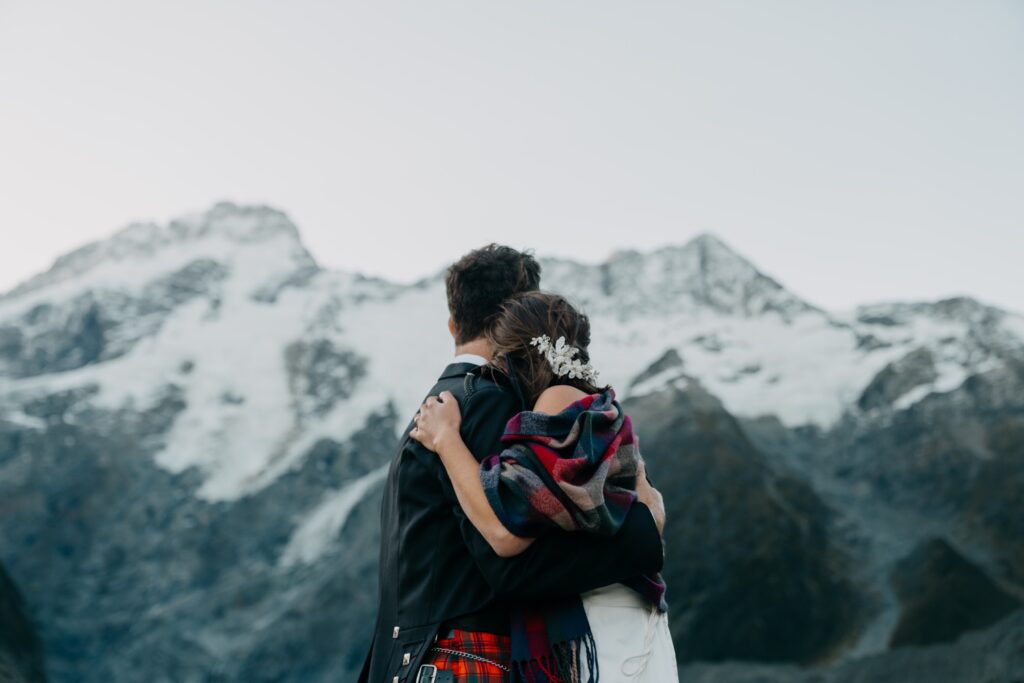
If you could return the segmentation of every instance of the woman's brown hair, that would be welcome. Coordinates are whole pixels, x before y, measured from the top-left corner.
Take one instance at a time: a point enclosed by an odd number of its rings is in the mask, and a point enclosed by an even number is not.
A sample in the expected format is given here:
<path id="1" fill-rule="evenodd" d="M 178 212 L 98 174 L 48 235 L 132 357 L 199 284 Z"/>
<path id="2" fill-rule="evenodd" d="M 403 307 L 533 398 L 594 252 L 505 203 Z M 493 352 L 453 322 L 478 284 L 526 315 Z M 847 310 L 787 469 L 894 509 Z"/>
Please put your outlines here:
<path id="1" fill-rule="evenodd" d="M 608 389 L 607 385 L 597 386 L 582 378 L 571 378 L 567 375 L 557 376 L 546 358 L 531 342 L 533 338 L 548 335 L 552 343 L 564 335 L 566 344 L 576 346 L 580 352 L 574 357 L 589 363 L 590 325 L 588 317 L 571 304 L 565 297 L 545 291 L 529 291 L 516 294 L 502 303 L 492 325 L 485 336 L 492 348 L 491 369 L 509 377 L 509 365 L 512 369 L 514 383 L 518 384 L 527 411 L 531 410 L 540 394 L 548 387 L 559 384 L 571 385 L 587 393 L 596 393 Z"/>

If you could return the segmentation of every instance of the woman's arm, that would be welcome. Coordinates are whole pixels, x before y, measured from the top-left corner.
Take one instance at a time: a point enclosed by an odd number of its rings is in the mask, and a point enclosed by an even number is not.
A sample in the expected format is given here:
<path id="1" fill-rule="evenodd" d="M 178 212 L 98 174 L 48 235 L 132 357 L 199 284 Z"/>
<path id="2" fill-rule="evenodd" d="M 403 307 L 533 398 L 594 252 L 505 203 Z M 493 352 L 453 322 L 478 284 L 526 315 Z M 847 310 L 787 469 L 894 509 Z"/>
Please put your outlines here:
<path id="1" fill-rule="evenodd" d="M 480 532 L 499 556 L 510 557 L 520 554 L 529 547 L 534 539 L 520 537 L 513 534 L 501 523 L 486 497 L 480 478 L 480 465 L 466 446 L 457 430 L 448 430 L 437 444 L 437 451 L 448 474 L 460 504 L 469 519 Z"/>
<path id="2" fill-rule="evenodd" d="M 421 406 L 415 418 L 416 426 L 409 435 L 439 455 L 451 481 L 460 505 L 468 518 L 499 556 L 510 557 L 520 554 L 529 547 L 533 539 L 514 535 L 501 522 L 487 498 L 480 479 L 480 464 L 466 445 L 460 434 L 461 414 L 457 402 L 451 392 L 442 392 L 440 397 L 430 396 Z M 585 392 L 568 385 L 554 385 L 542 392 L 535 403 L 534 412 L 557 414 L 574 402 L 586 396 Z"/>
<path id="3" fill-rule="evenodd" d="M 416 426 L 409 435 L 439 455 L 451 481 L 459 503 L 467 517 L 497 554 L 502 557 L 511 557 L 520 554 L 529 547 L 534 539 L 520 537 L 513 534 L 501 523 L 487 499 L 480 478 L 479 463 L 467 447 L 460 434 L 461 416 L 457 402 L 451 392 L 443 392 L 440 399 L 431 395 L 422 405 L 415 419 Z"/>
<path id="4" fill-rule="evenodd" d="M 644 573 L 656 573 L 664 568 L 664 544 L 647 505 L 632 505 L 620 530 L 611 538 L 584 533 L 574 533 L 555 528 L 540 534 L 526 551 L 514 557 L 504 558 L 497 556 L 490 545 L 469 519 L 459 503 L 450 479 L 445 472 L 439 471 L 442 494 L 451 505 L 468 552 L 495 593 L 511 599 L 548 599 L 554 596 L 574 595 Z M 489 386 L 475 392 L 468 404 L 462 404 L 462 421 L 460 431 L 470 452 L 493 454 L 505 448 L 500 438 L 505 430 L 505 420 L 493 417 L 513 414 L 519 400 L 512 392 L 497 386 Z M 409 449 L 422 452 L 416 457 L 437 456 L 420 443 L 410 439 Z"/>

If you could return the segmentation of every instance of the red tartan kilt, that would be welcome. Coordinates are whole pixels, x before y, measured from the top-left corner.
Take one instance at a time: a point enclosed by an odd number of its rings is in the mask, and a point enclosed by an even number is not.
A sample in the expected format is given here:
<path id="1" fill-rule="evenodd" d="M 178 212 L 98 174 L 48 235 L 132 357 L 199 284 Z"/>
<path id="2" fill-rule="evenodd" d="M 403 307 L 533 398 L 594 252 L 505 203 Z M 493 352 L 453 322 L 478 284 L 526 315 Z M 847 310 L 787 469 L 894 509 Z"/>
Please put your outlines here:
<path id="1" fill-rule="evenodd" d="M 438 639 L 434 646 L 467 652 L 499 662 L 505 667 L 509 666 L 511 652 L 510 637 L 482 632 L 473 632 L 454 629 L 451 637 Z M 506 683 L 510 680 L 509 673 L 491 664 L 447 653 L 430 652 L 424 662 L 435 665 L 441 671 L 452 670 L 456 683 Z"/>

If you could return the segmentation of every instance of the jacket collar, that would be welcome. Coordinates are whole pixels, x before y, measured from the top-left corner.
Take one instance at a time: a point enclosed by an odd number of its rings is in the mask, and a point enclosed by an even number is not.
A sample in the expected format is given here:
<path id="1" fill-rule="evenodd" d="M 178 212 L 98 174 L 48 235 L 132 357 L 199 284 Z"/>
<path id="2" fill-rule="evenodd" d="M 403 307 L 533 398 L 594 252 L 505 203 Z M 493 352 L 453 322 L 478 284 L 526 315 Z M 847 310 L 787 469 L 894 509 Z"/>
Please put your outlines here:
<path id="1" fill-rule="evenodd" d="M 463 353 L 455 356 L 451 362 L 472 362 L 482 366 L 487 363 L 487 359 L 477 354 L 467 353 Z"/>
<path id="2" fill-rule="evenodd" d="M 444 379 L 463 376 L 476 368 L 481 367 L 477 364 L 472 362 L 455 362 L 448 364 L 438 379 Z"/>

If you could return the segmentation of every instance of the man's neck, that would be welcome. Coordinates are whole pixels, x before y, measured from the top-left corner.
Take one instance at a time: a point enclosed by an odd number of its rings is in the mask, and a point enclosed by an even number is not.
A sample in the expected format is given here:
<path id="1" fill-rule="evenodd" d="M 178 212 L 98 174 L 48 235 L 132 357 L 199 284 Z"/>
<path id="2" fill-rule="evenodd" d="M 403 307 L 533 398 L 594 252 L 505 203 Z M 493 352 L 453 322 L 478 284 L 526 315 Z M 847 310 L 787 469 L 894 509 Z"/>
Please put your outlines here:
<path id="1" fill-rule="evenodd" d="M 455 349 L 455 355 L 468 354 L 472 354 L 480 356 L 490 362 L 492 355 L 490 345 L 485 339 L 475 339 L 460 345 L 457 345 Z"/>

